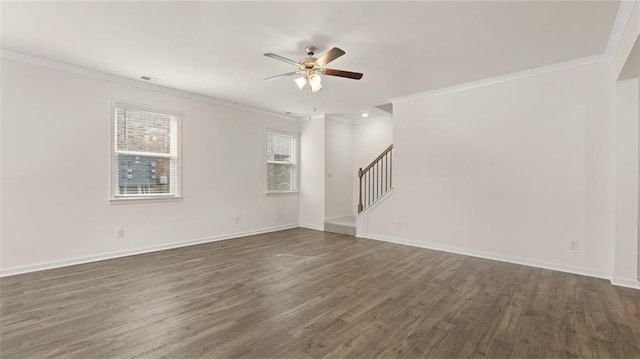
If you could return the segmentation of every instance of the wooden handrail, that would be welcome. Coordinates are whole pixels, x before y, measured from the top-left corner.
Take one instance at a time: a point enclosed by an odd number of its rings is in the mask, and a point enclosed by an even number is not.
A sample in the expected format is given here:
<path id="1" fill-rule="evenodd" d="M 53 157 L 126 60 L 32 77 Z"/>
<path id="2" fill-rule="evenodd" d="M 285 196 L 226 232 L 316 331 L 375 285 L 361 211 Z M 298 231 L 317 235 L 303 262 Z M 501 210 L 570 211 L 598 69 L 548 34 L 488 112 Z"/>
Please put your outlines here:
<path id="1" fill-rule="evenodd" d="M 392 154 L 393 144 L 387 148 L 365 168 L 359 168 L 358 172 L 359 182 L 359 192 L 358 213 L 362 212 L 365 208 L 369 206 L 389 191 L 392 187 Z M 363 191 L 363 180 L 364 182 L 364 194 Z"/>
<path id="2" fill-rule="evenodd" d="M 375 159 L 366 167 L 361 171 L 362 175 L 367 172 L 379 161 L 388 153 L 393 149 L 393 144 L 386 149 Z"/>

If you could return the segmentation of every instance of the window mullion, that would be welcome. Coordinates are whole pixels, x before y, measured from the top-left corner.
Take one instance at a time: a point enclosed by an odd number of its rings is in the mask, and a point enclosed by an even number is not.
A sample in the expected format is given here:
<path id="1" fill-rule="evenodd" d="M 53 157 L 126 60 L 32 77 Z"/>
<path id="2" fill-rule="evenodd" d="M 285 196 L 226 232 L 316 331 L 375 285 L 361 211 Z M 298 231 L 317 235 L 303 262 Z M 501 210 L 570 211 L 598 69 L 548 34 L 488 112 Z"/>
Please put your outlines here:
<path id="1" fill-rule="evenodd" d="M 149 157 L 153 157 L 168 158 L 173 159 L 177 157 L 176 155 L 163 153 L 146 152 L 134 151 L 130 151 L 116 150 L 115 152 L 116 154 L 127 155 L 140 156 Z"/>

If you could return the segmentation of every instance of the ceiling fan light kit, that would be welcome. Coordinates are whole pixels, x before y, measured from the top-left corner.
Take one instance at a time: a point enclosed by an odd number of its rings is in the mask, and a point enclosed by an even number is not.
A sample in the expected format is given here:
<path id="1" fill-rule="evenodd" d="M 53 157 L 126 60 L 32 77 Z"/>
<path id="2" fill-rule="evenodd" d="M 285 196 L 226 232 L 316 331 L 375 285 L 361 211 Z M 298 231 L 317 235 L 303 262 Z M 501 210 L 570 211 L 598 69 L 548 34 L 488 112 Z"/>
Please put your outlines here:
<path id="1" fill-rule="evenodd" d="M 307 81 L 306 75 L 305 77 L 301 77 L 297 78 L 294 80 L 295 82 L 298 86 L 300 90 L 306 85 Z"/>
<path id="2" fill-rule="evenodd" d="M 321 80 L 321 76 L 316 73 L 312 73 L 314 74 L 310 75 L 308 81 L 310 85 L 312 92 L 316 92 L 322 89 Z"/>
<path id="3" fill-rule="evenodd" d="M 293 80 L 301 91 L 308 82 L 312 92 L 317 92 L 322 89 L 321 78 L 320 74 L 353 79 L 358 80 L 364 77 L 362 73 L 339 70 L 329 69 L 324 68 L 325 65 L 345 54 L 344 51 L 336 47 L 333 48 L 318 58 L 313 57 L 317 49 L 313 46 L 309 46 L 305 48 L 308 57 L 296 62 L 296 61 L 271 53 L 264 53 L 265 56 L 297 66 L 296 71 L 270 77 L 264 80 L 270 80 L 297 75 L 303 75 Z"/>
<path id="4" fill-rule="evenodd" d="M 312 73 L 306 75 L 302 77 L 297 78 L 294 80 L 298 87 L 301 89 L 307 84 L 305 83 L 309 83 L 312 92 L 317 92 L 321 90 L 322 89 L 321 80 L 321 76 L 316 73 Z"/>

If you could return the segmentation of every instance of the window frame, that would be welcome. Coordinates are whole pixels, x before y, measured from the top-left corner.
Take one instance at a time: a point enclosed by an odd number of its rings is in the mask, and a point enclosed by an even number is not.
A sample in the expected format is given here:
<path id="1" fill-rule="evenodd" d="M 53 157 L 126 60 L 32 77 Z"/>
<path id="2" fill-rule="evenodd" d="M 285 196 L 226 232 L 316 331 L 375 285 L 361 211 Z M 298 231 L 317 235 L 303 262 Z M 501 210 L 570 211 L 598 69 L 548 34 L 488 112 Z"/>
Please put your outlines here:
<path id="1" fill-rule="evenodd" d="M 109 204 L 143 203 L 181 200 L 181 139 L 181 112 L 176 110 L 141 104 L 126 100 L 118 99 L 112 99 L 109 112 L 110 129 L 109 134 L 110 138 L 109 169 Z M 152 112 L 175 117 L 175 124 L 174 128 L 175 132 L 175 183 L 169 188 L 174 189 L 173 193 L 143 194 L 133 194 L 121 195 L 117 193 L 117 177 L 114 171 L 118 170 L 118 164 L 116 160 L 117 142 L 116 138 L 117 120 L 115 113 L 117 107 L 142 111 Z M 162 153 L 123 151 L 131 154 L 148 155 L 150 154 L 173 159 L 174 156 Z"/>
<path id="2" fill-rule="evenodd" d="M 263 147 L 265 154 L 264 170 L 265 186 L 265 195 L 278 195 L 295 194 L 299 193 L 299 137 L 297 133 L 286 130 L 283 130 L 275 128 L 265 128 L 263 139 L 264 140 Z M 293 137 L 294 144 L 293 145 L 293 159 L 292 163 L 280 161 L 270 161 L 269 158 L 267 137 L 269 133 L 285 135 Z M 294 189 L 290 190 L 269 190 L 268 166 L 270 163 L 275 164 L 291 164 L 294 171 L 293 177 L 295 182 Z"/>

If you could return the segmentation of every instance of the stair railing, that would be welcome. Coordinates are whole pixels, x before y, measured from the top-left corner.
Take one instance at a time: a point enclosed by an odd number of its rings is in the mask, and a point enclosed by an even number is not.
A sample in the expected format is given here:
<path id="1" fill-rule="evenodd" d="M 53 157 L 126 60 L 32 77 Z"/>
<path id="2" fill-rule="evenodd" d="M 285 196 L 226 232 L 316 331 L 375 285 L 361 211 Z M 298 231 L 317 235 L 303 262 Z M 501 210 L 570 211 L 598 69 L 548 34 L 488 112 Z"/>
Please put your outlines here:
<path id="1" fill-rule="evenodd" d="M 358 172 L 359 182 L 359 192 L 358 213 L 360 213 L 365 209 L 371 205 L 389 191 L 392 187 L 392 164 L 393 160 L 392 156 L 393 144 L 386 149 L 373 161 L 365 168 L 359 168 Z"/>

